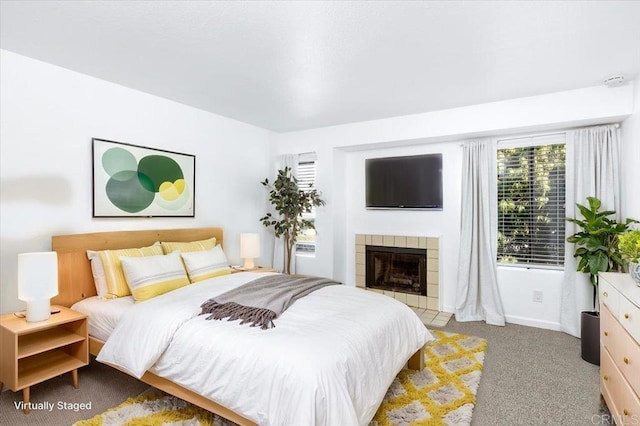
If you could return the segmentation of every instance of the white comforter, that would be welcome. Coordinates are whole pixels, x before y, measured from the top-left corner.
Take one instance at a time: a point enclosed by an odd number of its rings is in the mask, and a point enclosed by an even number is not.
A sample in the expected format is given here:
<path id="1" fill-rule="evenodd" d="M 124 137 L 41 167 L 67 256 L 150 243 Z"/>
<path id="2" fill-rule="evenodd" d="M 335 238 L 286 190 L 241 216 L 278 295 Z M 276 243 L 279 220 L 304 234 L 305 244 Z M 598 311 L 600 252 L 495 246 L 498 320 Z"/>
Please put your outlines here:
<path id="1" fill-rule="evenodd" d="M 102 349 L 97 359 L 138 377 L 148 370 L 209 398 L 261 425 L 367 425 L 374 415 L 393 379 L 411 355 L 433 337 L 410 308 L 386 296 L 342 285 L 325 287 L 297 301 L 274 322 L 277 327 L 267 330 L 240 325 L 238 321 L 207 321 L 204 316 L 199 316 L 201 304 L 208 299 L 267 273 L 242 273 L 213 279 L 185 287 L 136 305 L 125 314 Z"/>

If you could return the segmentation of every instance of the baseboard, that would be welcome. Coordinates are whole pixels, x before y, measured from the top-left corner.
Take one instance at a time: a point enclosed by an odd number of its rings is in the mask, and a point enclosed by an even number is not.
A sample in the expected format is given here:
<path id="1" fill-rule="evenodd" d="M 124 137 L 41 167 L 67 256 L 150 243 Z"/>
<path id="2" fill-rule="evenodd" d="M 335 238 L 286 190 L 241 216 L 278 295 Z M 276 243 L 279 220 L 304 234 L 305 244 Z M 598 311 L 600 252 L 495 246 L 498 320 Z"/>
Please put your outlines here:
<path id="1" fill-rule="evenodd" d="M 507 323 L 527 326 L 532 327 L 557 331 L 561 331 L 561 327 L 559 323 L 536 319 L 534 318 L 523 317 L 511 315 L 505 315 L 505 319 Z M 455 313 L 455 306 L 445 306 L 441 309 L 445 312 L 451 313 Z"/>
<path id="2" fill-rule="evenodd" d="M 557 331 L 561 331 L 561 327 L 559 323 L 531 318 L 514 316 L 512 315 L 505 315 L 505 318 L 508 323 L 538 328 L 552 330 Z"/>

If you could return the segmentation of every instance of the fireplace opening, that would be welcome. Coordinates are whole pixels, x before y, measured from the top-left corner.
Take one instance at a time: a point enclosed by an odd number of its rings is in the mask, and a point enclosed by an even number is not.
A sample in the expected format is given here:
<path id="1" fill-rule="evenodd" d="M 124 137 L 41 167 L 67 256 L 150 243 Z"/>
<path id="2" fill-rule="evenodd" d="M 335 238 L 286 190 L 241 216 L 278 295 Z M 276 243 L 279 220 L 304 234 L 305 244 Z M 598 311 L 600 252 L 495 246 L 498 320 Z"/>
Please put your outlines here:
<path id="1" fill-rule="evenodd" d="M 366 264 L 365 277 L 366 287 L 371 288 L 426 296 L 426 249 L 372 246 L 367 245 L 366 250 Z"/>

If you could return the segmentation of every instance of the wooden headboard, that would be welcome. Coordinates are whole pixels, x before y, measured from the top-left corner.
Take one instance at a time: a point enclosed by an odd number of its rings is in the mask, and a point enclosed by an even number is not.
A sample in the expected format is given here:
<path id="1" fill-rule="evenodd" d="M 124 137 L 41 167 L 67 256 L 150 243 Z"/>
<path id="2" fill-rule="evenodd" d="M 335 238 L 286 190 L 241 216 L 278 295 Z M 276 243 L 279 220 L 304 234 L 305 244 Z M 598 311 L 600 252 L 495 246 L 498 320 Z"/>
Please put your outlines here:
<path id="1" fill-rule="evenodd" d="M 80 300 L 97 294 L 93 279 L 90 263 L 86 253 L 87 250 L 108 250 L 148 246 L 160 241 L 175 241 L 186 242 L 207 239 L 215 236 L 218 244 L 223 244 L 223 228 L 211 227 L 207 228 L 174 229 L 103 232 L 52 236 L 52 250 L 58 252 L 59 295 L 52 299 L 52 303 L 68 307 Z"/>

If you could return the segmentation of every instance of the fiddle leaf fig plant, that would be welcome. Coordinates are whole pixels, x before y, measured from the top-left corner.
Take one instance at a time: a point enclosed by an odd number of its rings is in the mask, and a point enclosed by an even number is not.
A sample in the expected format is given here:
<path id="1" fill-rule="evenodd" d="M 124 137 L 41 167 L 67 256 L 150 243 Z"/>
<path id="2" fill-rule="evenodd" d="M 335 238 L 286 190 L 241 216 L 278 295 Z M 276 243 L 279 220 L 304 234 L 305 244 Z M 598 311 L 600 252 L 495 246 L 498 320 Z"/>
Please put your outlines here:
<path id="1" fill-rule="evenodd" d="M 314 222 L 303 218 L 303 213 L 311 213 L 314 207 L 325 205 L 325 201 L 320 198 L 319 192 L 315 189 L 300 188 L 297 179 L 293 174 L 291 168 L 287 167 L 278 171 L 278 175 L 273 183 L 266 179 L 260 183 L 269 190 L 269 200 L 277 213 L 277 217 L 269 213 L 259 219 L 266 228 L 273 228 L 275 237 L 284 239 L 284 272 L 290 275 L 291 267 L 291 257 L 299 232 L 306 229 L 315 229 Z"/>
<path id="2" fill-rule="evenodd" d="M 619 247 L 618 240 L 619 235 L 625 233 L 631 224 L 638 221 L 628 218 L 625 223 L 620 223 L 610 217 L 617 212 L 608 210 L 600 211 L 602 204 L 600 200 L 594 197 L 587 197 L 588 206 L 576 204 L 584 219 L 566 218 L 570 222 L 576 224 L 581 230 L 567 238 L 567 242 L 575 244 L 574 258 L 580 258 L 576 270 L 589 274 L 591 282 L 596 288 L 598 284 L 597 277 L 599 272 L 618 271 L 622 270 L 624 263 Z"/>

